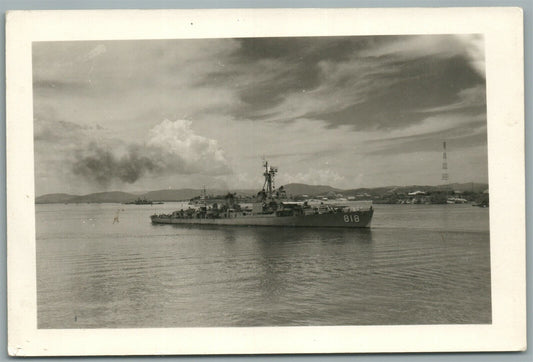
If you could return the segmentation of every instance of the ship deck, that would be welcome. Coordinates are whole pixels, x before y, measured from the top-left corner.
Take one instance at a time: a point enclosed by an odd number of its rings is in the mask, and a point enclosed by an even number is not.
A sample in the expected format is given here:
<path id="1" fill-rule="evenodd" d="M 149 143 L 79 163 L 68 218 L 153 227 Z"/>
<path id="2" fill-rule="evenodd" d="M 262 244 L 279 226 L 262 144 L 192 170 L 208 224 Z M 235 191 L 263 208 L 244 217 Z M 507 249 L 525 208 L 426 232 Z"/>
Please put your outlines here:
<path id="1" fill-rule="evenodd" d="M 277 216 L 274 214 L 259 214 L 241 215 L 233 217 L 215 218 L 183 218 L 160 215 L 153 215 L 151 218 L 153 223 L 160 224 L 176 224 L 199 225 L 230 225 L 253 226 L 292 226 L 315 227 L 346 227 L 351 228 L 370 227 L 371 220 L 373 215 L 373 210 L 364 210 L 362 211 L 356 211 L 337 213 L 330 213 L 295 216 Z"/>

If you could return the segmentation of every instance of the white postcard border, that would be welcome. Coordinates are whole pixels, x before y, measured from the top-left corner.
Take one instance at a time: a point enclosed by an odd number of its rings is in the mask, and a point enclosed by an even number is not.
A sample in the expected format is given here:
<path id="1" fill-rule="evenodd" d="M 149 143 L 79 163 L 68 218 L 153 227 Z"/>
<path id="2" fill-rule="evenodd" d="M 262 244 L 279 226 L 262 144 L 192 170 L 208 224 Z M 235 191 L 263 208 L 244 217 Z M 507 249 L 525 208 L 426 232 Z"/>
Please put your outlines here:
<path id="1" fill-rule="evenodd" d="M 229 354 L 394 352 L 484 351 L 522 350 L 526 348 L 525 219 L 523 44 L 523 14 L 519 8 L 405 8 L 401 9 L 303 9 L 153 10 L 55 11 L 20 11 L 8 13 L 6 23 L 6 69 L 7 227 L 8 249 L 8 348 L 11 355 L 24 356 L 186 354 Z M 37 330 L 35 229 L 31 45 L 33 41 L 242 37 L 358 35 L 452 34 L 481 33 L 485 39 L 487 86 L 489 183 L 491 200 L 490 221 L 492 304 L 492 324 L 480 325 L 349 326 L 319 327 L 188 328 Z"/>

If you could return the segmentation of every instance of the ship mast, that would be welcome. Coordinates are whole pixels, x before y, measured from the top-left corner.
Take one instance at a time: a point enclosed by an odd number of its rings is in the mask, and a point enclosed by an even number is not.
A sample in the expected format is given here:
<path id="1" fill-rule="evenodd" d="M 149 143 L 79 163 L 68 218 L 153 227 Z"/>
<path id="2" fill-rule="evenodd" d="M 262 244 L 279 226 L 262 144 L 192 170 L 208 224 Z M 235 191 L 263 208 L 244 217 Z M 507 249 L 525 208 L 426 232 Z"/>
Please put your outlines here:
<path id="1" fill-rule="evenodd" d="M 263 187 L 263 191 L 267 192 L 266 193 L 266 196 L 271 199 L 273 198 L 273 194 L 275 190 L 275 175 L 277 172 L 277 167 L 271 166 L 269 166 L 268 161 L 264 161 L 263 167 L 265 167 L 265 170 L 264 175 L 265 179 Z"/>

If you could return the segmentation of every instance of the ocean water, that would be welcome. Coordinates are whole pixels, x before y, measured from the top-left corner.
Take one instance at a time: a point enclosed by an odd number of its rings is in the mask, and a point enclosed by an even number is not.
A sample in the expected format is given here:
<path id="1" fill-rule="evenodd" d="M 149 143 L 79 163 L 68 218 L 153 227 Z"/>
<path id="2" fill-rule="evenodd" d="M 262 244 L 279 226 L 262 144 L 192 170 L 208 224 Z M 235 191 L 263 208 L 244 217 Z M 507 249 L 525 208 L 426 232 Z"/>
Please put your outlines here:
<path id="1" fill-rule="evenodd" d="M 489 210 L 465 205 L 374 205 L 375 213 L 371 230 L 256 227 L 199 227 L 150 224 L 149 215 L 181 208 L 176 202 L 162 205 L 78 204 L 54 204 L 36 205 L 36 237 L 38 328 L 211 327 L 242 326 L 402 325 L 415 324 L 473 324 L 491 322 Z M 119 223 L 112 222 L 119 209 Z"/>

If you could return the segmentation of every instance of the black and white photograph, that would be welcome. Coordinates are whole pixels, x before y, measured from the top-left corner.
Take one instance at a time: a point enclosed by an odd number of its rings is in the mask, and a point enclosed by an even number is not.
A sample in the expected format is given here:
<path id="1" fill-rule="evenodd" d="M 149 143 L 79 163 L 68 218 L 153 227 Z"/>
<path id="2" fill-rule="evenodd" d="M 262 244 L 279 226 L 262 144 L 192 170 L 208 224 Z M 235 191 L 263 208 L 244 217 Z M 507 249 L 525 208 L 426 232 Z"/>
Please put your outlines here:
<path id="1" fill-rule="evenodd" d="M 489 201 L 483 37 L 476 35 L 422 35 L 412 36 L 319 37 L 83 42 L 34 42 L 33 67 L 38 328 L 183 327 L 491 323 Z"/>
<path id="2" fill-rule="evenodd" d="M 35 279 L 35 326 L 37 333 L 58 330 L 84 330 L 204 328 L 418 326 L 492 326 L 494 319 L 494 224 L 494 185 L 489 179 L 489 154 L 487 40 L 483 32 L 434 33 L 219 36 L 150 38 L 35 40 L 31 41 L 31 135 L 32 151 Z"/>

